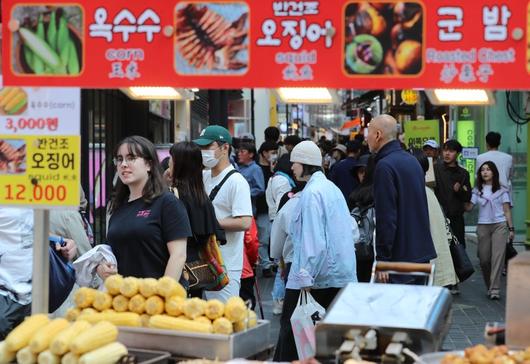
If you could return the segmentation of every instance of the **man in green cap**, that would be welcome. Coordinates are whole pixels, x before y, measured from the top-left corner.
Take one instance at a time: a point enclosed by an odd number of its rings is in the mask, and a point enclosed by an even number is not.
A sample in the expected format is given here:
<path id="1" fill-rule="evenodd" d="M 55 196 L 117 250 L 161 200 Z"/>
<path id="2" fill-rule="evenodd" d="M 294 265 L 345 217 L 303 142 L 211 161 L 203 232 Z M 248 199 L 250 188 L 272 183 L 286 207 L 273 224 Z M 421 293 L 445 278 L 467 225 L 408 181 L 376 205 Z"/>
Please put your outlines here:
<path id="1" fill-rule="evenodd" d="M 232 137 L 226 128 L 216 125 L 211 125 L 204 129 L 194 142 L 201 147 L 202 158 L 205 169 L 203 173 L 203 179 L 206 191 L 212 201 L 219 224 L 226 232 L 226 244 L 221 246 L 221 250 L 230 281 L 228 285 L 221 291 L 209 291 L 205 293 L 207 299 L 218 299 L 224 302 L 232 296 L 239 296 L 241 275 L 243 267 L 244 241 L 244 232 L 250 227 L 252 214 L 251 194 L 249 185 L 245 178 L 233 168 L 229 159 Z"/>

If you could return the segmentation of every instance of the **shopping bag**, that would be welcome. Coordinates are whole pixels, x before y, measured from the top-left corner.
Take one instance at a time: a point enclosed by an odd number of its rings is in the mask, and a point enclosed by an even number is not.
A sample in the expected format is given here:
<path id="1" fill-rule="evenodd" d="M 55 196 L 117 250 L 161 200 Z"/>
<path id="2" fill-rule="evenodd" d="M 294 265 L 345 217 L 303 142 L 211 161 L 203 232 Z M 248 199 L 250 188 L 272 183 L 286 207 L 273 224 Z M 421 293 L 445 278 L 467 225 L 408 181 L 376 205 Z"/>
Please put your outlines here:
<path id="1" fill-rule="evenodd" d="M 55 244 L 57 243 L 64 244 L 62 237 L 60 240 L 50 237 L 49 246 L 49 312 L 51 313 L 58 309 L 63 303 L 65 301 L 72 290 L 75 282 L 75 271 L 72 265 L 61 254 L 61 253 L 55 250 Z"/>
<path id="2" fill-rule="evenodd" d="M 306 359 L 315 356 L 316 351 L 315 328 L 315 324 L 322 319 L 326 312 L 324 308 L 313 298 L 309 292 L 305 291 L 301 291 L 297 307 L 295 309 L 290 319 L 298 355 L 300 360 Z"/>
<path id="3" fill-rule="evenodd" d="M 507 265 L 507 263 L 508 261 L 516 256 L 517 256 L 518 252 L 517 251 L 514 247 L 513 244 L 513 240 L 511 240 L 507 243 L 506 248 L 505 261 Z"/>
<path id="4" fill-rule="evenodd" d="M 456 274 L 460 282 L 463 282 L 469 278 L 474 272 L 474 268 L 472 263 L 466 251 L 464 246 L 460 243 L 458 239 L 453 233 L 450 227 L 449 221 L 446 217 L 446 231 L 448 238 L 451 256 Z"/>

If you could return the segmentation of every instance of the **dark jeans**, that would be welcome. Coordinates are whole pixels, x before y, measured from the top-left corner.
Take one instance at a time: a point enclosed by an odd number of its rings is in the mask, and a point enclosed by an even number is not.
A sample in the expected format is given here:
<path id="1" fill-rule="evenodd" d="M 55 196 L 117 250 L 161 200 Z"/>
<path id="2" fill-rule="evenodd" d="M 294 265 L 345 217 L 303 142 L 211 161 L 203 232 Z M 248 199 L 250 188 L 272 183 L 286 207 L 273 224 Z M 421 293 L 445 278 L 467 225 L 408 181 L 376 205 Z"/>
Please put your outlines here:
<path id="1" fill-rule="evenodd" d="M 31 315 L 31 304 L 26 305 L 22 305 L 16 302 L 5 296 L 0 295 L 0 340 L 4 340 L 11 330 L 13 330 L 18 324 L 22 322 L 25 317 Z"/>
<path id="2" fill-rule="evenodd" d="M 357 276 L 358 282 L 363 282 L 367 283 L 370 281 L 371 275 L 372 270 L 373 260 L 361 260 L 357 259 L 356 266 Z"/>
<path id="3" fill-rule="evenodd" d="M 240 296 L 244 301 L 251 300 L 252 305 L 252 309 L 254 310 L 256 303 L 256 299 L 254 293 L 254 291 L 255 277 L 251 277 L 247 278 L 242 278 L 240 282 L 240 290 L 239 294 Z"/>
<path id="4" fill-rule="evenodd" d="M 453 233 L 458 239 L 460 243 L 461 244 L 465 247 L 466 247 L 465 236 L 465 227 L 464 218 L 461 214 L 460 216 L 447 216 L 450 220 L 450 226 Z"/>
<path id="5" fill-rule="evenodd" d="M 298 303 L 300 292 L 299 290 L 286 289 L 283 306 L 283 309 L 280 321 L 281 326 L 274 356 L 273 361 L 278 362 L 280 361 L 287 362 L 298 360 L 298 356 L 290 319 Z M 314 299 L 327 310 L 332 301 L 340 290 L 339 288 L 329 288 L 325 289 L 312 289 L 310 292 Z"/>

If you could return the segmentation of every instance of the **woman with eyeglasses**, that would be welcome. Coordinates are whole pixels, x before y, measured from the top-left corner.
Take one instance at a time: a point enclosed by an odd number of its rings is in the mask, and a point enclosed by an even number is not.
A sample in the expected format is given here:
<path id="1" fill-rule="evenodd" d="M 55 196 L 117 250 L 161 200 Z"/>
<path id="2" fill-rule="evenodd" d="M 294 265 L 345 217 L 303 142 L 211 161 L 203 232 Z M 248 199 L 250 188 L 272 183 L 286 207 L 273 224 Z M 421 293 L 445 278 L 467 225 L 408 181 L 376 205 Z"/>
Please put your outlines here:
<path id="1" fill-rule="evenodd" d="M 107 235 L 107 239 L 117 259 L 117 272 L 122 275 L 143 278 L 159 278 L 163 276 L 169 276 L 179 280 L 185 263 L 187 238 L 192 236 L 188 215 L 184 206 L 168 189 L 163 180 L 155 146 L 146 138 L 139 136 L 130 136 L 121 141 L 118 145 L 114 160 L 119 178 L 116 187 L 116 193 L 110 208 L 111 215 Z M 102 279 L 116 272 L 116 268 L 106 263 L 98 265 L 97 272 Z"/>

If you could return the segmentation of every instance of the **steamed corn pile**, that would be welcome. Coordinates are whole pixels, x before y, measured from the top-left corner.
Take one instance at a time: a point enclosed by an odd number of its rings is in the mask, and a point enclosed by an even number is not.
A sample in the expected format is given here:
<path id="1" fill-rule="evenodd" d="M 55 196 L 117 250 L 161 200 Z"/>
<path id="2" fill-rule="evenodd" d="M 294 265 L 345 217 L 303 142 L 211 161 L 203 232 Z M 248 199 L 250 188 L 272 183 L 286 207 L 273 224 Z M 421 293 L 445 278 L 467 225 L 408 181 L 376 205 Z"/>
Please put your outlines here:
<path id="1" fill-rule="evenodd" d="M 157 280 L 152 278 L 141 279 L 132 277 L 123 277 L 117 274 L 105 279 L 106 292 L 84 287 L 75 292 L 74 299 L 76 307 L 68 310 L 66 317 L 69 321 L 82 320 L 91 323 L 107 321 L 119 326 L 131 326 L 194 332 L 224 334 L 229 335 L 235 332 L 240 332 L 257 325 L 257 318 L 255 313 L 247 308 L 243 300 L 238 297 L 233 297 L 224 304 L 218 300 L 205 301 L 198 298 L 187 299 L 186 291 L 177 281 L 169 277 L 163 277 Z"/>
<path id="2" fill-rule="evenodd" d="M 0 342 L 0 364 L 6 364 L 15 361 L 20 364 L 111 364 L 115 363 L 128 354 L 127 348 L 123 344 L 116 342 L 118 331 L 117 327 L 110 322 L 102 321 L 94 325 L 82 319 L 72 323 L 63 318 L 50 320 L 46 314 L 37 314 L 27 318 L 6 337 L 5 341 Z"/>

